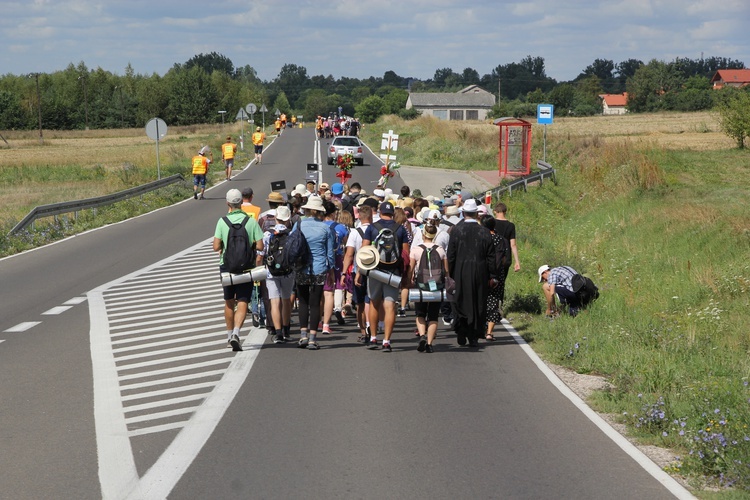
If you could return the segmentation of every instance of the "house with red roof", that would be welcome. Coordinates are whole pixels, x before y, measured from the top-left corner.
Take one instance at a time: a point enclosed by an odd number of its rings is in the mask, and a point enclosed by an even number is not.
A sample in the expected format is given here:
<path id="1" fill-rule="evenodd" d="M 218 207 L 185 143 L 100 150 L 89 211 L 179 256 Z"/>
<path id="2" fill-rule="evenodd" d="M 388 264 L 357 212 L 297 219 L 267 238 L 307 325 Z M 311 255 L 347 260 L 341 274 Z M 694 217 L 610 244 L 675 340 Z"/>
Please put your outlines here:
<path id="1" fill-rule="evenodd" d="M 619 115 L 627 113 L 627 92 L 620 94 L 604 94 L 598 95 L 602 99 L 603 115 Z"/>
<path id="2" fill-rule="evenodd" d="M 726 86 L 739 87 L 750 85 L 750 69 L 727 69 L 723 70 L 718 70 L 712 78 L 711 83 L 714 89 L 720 89 Z"/>

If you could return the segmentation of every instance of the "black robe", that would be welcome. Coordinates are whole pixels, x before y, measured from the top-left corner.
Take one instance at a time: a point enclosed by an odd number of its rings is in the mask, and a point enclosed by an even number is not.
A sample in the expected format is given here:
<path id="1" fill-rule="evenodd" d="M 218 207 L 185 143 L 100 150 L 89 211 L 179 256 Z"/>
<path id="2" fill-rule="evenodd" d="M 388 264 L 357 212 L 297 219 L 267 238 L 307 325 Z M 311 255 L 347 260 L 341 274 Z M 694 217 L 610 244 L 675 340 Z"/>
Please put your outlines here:
<path id="1" fill-rule="evenodd" d="M 447 253 L 450 275 L 456 282 L 456 299 L 454 303 L 456 318 L 456 332 L 470 338 L 476 339 L 483 335 L 486 327 L 486 307 L 489 290 L 489 279 L 498 275 L 495 262 L 495 248 L 490 231 L 479 223 L 462 221 L 454 226 L 451 232 Z"/>

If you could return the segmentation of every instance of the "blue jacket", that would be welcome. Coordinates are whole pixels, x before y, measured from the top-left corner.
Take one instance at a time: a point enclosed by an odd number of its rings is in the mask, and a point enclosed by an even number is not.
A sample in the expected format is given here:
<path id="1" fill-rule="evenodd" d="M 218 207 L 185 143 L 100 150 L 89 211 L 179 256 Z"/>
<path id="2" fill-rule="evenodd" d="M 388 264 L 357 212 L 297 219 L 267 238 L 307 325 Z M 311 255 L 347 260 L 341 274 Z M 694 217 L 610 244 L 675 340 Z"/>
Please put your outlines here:
<path id="1" fill-rule="evenodd" d="M 335 236 L 333 231 L 328 224 L 314 218 L 306 217 L 301 220 L 300 228 L 308 243 L 312 256 L 312 271 L 306 269 L 305 273 L 319 275 L 328 271 L 334 267 L 335 259 L 334 255 L 335 249 Z"/>

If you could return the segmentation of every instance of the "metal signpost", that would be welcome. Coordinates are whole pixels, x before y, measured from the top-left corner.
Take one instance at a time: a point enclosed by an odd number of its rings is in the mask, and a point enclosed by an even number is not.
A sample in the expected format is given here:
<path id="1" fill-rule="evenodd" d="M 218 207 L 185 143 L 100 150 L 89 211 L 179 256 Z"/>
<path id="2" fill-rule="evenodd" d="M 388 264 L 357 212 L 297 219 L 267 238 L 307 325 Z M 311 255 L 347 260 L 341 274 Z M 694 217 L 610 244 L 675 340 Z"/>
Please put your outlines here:
<path id="1" fill-rule="evenodd" d="M 235 117 L 235 121 L 240 120 L 241 122 L 241 133 L 239 138 L 240 142 L 240 149 L 244 151 L 244 122 L 247 118 L 247 115 L 244 109 L 240 108 L 238 112 Z"/>
<path id="2" fill-rule="evenodd" d="M 264 103 L 259 110 L 262 112 L 262 121 L 263 131 L 265 131 L 265 114 L 268 110 Z"/>
<path id="3" fill-rule="evenodd" d="M 546 150 L 547 124 L 553 124 L 554 110 L 554 105 L 548 104 L 538 104 L 537 111 L 537 124 L 544 124 L 543 143 L 543 161 L 547 162 L 546 161 Z"/>
<path id="4" fill-rule="evenodd" d="M 165 122 L 159 118 L 153 118 L 148 121 L 145 128 L 147 136 L 151 139 L 156 141 L 157 174 L 159 179 L 161 179 L 160 170 L 159 143 L 161 138 L 166 136 L 168 128 Z"/>

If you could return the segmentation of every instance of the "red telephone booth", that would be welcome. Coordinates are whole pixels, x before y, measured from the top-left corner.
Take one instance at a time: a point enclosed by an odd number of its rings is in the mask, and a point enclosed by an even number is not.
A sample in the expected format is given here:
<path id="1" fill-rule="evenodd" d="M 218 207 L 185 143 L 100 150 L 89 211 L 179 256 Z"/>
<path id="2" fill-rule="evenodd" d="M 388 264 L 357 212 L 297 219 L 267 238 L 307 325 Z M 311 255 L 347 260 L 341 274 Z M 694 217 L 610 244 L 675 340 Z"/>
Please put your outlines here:
<path id="1" fill-rule="evenodd" d="M 496 119 L 493 123 L 499 127 L 499 156 L 498 165 L 500 178 L 508 175 L 519 176 L 528 175 L 530 171 L 531 135 L 531 123 L 526 120 L 510 117 Z"/>

